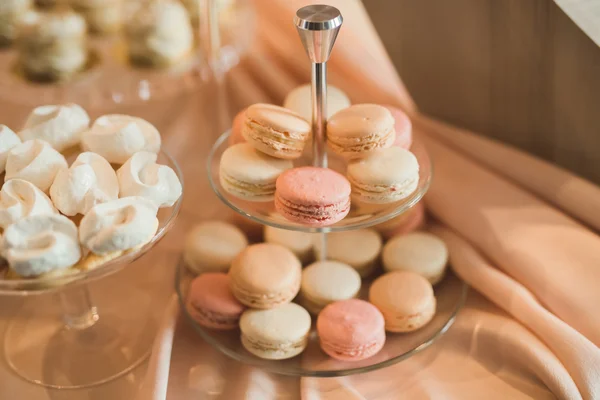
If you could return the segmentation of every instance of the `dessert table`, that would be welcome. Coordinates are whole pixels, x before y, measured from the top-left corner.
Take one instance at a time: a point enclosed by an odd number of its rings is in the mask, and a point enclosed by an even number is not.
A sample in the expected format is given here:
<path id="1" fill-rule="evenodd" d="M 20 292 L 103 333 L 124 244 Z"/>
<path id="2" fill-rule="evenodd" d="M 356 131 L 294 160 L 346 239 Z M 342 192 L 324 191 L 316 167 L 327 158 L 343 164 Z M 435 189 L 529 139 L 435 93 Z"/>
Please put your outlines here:
<path id="1" fill-rule="evenodd" d="M 162 130 L 164 148 L 178 160 L 185 176 L 186 191 L 178 224 L 154 250 L 123 271 L 92 285 L 91 290 L 110 307 L 117 307 L 126 299 L 134 299 L 162 323 L 149 361 L 119 379 L 98 387 L 84 390 L 56 391 L 29 384 L 12 374 L 4 363 L 0 365 L 0 398 L 55 399 L 173 400 L 194 399 L 262 399 L 358 400 L 442 398 L 449 399 L 592 399 L 600 397 L 600 325 L 592 316 L 599 299 L 591 284 L 600 278 L 596 261 L 600 260 L 600 238 L 593 232 L 599 228 L 595 205 L 600 199 L 600 189 L 554 167 L 486 140 L 484 146 L 473 146 L 479 140 L 466 133 L 419 115 L 385 53 L 359 2 L 329 1 L 343 12 L 347 22 L 331 61 L 332 83 L 345 89 L 354 102 L 373 102 L 399 105 L 412 115 L 416 135 L 426 143 L 436 166 L 436 178 L 425 203 L 436 220 L 432 228 L 449 243 L 453 271 L 473 287 L 466 304 L 452 328 L 434 345 L 399 364 L 366 374 L 327 379 L 282 377 L 233 361 L 204 342 L 178 314 L 178 302 L 173 296 L 175 267 L 180 257 L 184 235 L 198 221 L 219 218 L 241 222 L 211 193 L 204 164 L 209 151 L 223 127 L 217 126 L 216 89 L 209 86 L 185 99 L 184 106 Z M 258 101 L 280 104 L 288 91 L 309 79 L 301 51 L 279 39 L 294 29 L 286 18 L 269 20 L 270 24 L 259 24 L 258 50 L 229 72 L 225 86 L 232 112 Z M 21 299 L 0 298 L 0 330 L 17 314 Z M 301 1 L 269 2 L 271 13 L 288 15 Z M 553 182 L 552 177 L 560 176 L 571 191 L 564 193 L 549 185 L 527 185 L 528 180 Z M 473 156 L 479 147 L 491 154 L 505 154 L 501 158 Z M 50 357 L 45 368 L 56 368 Z M 560 259 L 569 259 L 568 271 Z M 513 169 L 501 166 L 513 162 Z M 522 171 L 532 174 L 526 180 Z"/>

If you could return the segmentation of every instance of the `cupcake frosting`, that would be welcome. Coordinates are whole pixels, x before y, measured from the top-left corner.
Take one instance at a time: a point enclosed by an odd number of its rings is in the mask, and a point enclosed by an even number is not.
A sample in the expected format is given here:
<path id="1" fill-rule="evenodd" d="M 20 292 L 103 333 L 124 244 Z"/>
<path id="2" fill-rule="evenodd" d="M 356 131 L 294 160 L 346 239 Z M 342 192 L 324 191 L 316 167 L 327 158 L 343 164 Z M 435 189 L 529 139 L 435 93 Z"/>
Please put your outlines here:
<path id="1" fill-rule="evenodd" d="M 79 155 L 69 169 L 60 169 L 49 191 L 53 202 L 60 212 L 68 216 L 73 216 L 79 214 L 85 214 L 96 205 L 117 199 L 119 190 L 116 174 L 110 164 L 100 155 L 88 151 Z"/>
<path id="2" fill-rule="evenodd" d="M 12 179 L 5 183 L 0 191 L 0 228 L 6 229 L 10 225 L 25 217 L 30 216 L 49 214 L 57 214 L 57 212 L 48 196 L 31 183 L 20 179 Z"/>
<path id="3" fill-rule="evenodd" d="M 151 124 L 143 119 L 124 115 L 106 115 L 97 119 L 89 130 L 82 135 L 82 146 L 85 151 L 90 151 L 99 154 L 111 163 L 118 164 L 123 164 L 135 153 L 141 151 L 145 151 L 153 153 L 158 153 L 161 145 L 161 139 L 158 130 Z"/>
<path id="4" fill-rule="evenodd" d="M 38 215 L 26 217 L 11 225 L 5 230 L 2 242 L 2 252 L 11 267 L 20 277 L 35 277 L 48 272 L 69 268 L 76 264 L 81 257 L 81 251 L 77 237 L 77 226 L 65 216 L 55 215 Z"/>
<path id="5" fill-rule="evenodd" d="M 40 139 L 47 142 L 58 151 L 62 151 L 79 143 L 83 132 L 88 129 L 90 120 L 86 111 L 81 107 L 75 104 L 66 104 L 64 105 L 49 105 L 37 107 L 31 112 L 26 121 L 24 128 L 19 134 L 20 138 L 24 141 L 34 139 Z"/>
<path id="6" fill-rule="evenodd" d="M 157 159 L 157 154 L 146 152 L 138 152 L 131 157 L 117 172 L 121 197 L 134 196 L 140 196 L 148 199 L 154 202 L 160 207 L 170 207 L 178 200 L 182 193 L 182 186 L 177 175 L 173 169 L 165 165 L 160 165 L 156 163 Z"/>
<path id="7" fill-rule="evenodd" d="M 20 139 L 11 129 L 4 125 L 0 125 L 0 174 L 4 172 L 8 155 L 10 150 L 21 143 Z"/>
<path id="8" fill-rule="evenodd" d="M 29 181 L 43 191 L 47 192 L 59 170 L 68 167 L 65 157 L 55 150 L 46 142 L 42 140 L 37 139 L 26 141 L 19 145 L 12 148 L 9 152 L 6 164 L 6 172 L 5 179 L 6 181 L 17 178 Z"/>
<path id="9" fill-rule="evenodd" d="M 129 250 L 143 245 L 151 239 L 158 229 L 157 208 L 153 202 L 141 197 L 127 197 L 97 205 L 83 218 L 80 225 L 79 238 L 83 246 L 98 255 L 106 255 L 111 253 Z"/>

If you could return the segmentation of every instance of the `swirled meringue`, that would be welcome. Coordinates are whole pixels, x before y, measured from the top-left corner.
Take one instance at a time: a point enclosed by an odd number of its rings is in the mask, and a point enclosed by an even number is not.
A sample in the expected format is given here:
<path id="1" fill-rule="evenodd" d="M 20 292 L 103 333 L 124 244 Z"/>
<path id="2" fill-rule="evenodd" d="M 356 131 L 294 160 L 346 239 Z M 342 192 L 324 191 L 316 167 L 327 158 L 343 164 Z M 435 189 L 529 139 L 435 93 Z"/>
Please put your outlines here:
<path id="1" fill-rule="evenodd" d="M 29 140 L 12 148 L 9 152 L 6 164 L 6 170 L 5 181 L 17 178 L 31 182 L 41 190 L 47 193 L 58 171 L 63 168 L 68 168 L 67 162 L 64 156 L 51 147 L 47 142 L 38 139 L 34 140 Z"/>
<path id="2" fill-rule="evenodd" d="M 140 196 L 151 200 L 160 207 L 170 207 L 179 199 L 182 193 L 182 186 L 177 175 L 173 169 L 168 166 L 156 164 L 157 154 L 146 152 L 138 152 L 131 157 L 117 172 L 120 191 L 120 197 Z"/>
<path id="3" fill-rule="evenodd" d="M 58 172 L 50 189 L 50 195 L 54 204 L 61 213 L 68 216 L 73 216 L 79 214 L 85 215 L 95 205 L 118 199 L 119 187 L 117 177 L 111 165 L 100 155 L 89 152 L 84 152 L 79 155 L 69 169 L 62 169 Z"/>
<path id="4" fill-rule="evenodd" d="M 79 238 L 82 245 L 93 253 L 99 255 L 108 255 L 115 252 L 123 252 L 143 245 L 153 238 L 158 228 L 157 207 L 153 202 L 141 197 L 127 197 L 97 205 L 86 214 L 80 224 Z"/>
<path id="5" fill-rule="evenodd" d="M 58 214 L 38 215 L 26 217 L 11 225 L 5 230 L 2 242 L 2 251 L 10 266 L 20 277 L 33 277 L 56 270 L 68 268 L 76 264 L 81 259 L 81 250 L 78 242 L 76 225 L 66 217 Z"/>
<path id="6" fill-rule="evenodd" d="M 4 125 L 0 125 L 0 174 L 4 172 L 7 158 L 10 150 L 21 143 L 20 139 L 11 129 Z"/>
<path id="7" fill-rule="evenodd" d="M 86 111 L 78 105 L 74 104 L 66 104 L 64 105 L 48 105 L 37 107 L 29 114 L 24 127 L 19 133 L 21 140 L 25 141 L 35 139 L 40 139 L 46 141 L 55 149 L 60 152 L 80 143 L 82 133 L 89 128 L 90 119 Z"/>
<path id="8" fill-rule="evenodd" d="M 124 115 L 113 114 L 100 117 L 95 121 L 90 130 L 84 133 L 82 137 L 82 144 L 85 151 L 92 151 L 102 156 L 111 163 L 118 164 L 123 164 L 135 153 L 139 151 L 146 151 L 154 153 L 158 153 L 161 146 L 161 139 L 158 130 L 150 123 L 140 118 Z"/>
<path id="9" fill-rule="evenodd" d="M 10 225 L 25 217 L 29 216 L 49 214 L 56 214 L 58 213 L 48 196 L 30 182 L 19 179 L 12 179 L 5 183 L 0 191 L 0 227 L 5 229 Z"/>

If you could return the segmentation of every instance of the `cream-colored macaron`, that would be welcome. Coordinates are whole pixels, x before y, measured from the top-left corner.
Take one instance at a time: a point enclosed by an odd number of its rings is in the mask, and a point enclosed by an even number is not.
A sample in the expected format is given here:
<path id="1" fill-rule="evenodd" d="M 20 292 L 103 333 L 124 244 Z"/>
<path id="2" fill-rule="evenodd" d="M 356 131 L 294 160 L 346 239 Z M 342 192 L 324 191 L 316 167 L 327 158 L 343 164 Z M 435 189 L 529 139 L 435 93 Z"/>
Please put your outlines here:
<path id="1" fill-rule="evenodd" d="M 431 284 L 422 276 L 413 272 L 405 271 L 395 271 L 383 275 L 373 282 L 369 291 L 369 301 L 379 309 L 385 318 L 385 329 L 390 332 L 409 332 L 419 329 L 432 320 L 436 310 L 436 301 Z"/>
<path id="2" fill-rule="evenodd" d="M 300 297 L 301 304 L 310 312 L 317 315 L 324 307 L 333 302 L 350 299 L 357 296 L 361 287 L 361 278 L 357 271 L 347 264 L 335 261 L 319 261 L 310 265 L 303 270 Z"/>
<path id="3" fill-rule="evenodd" d="M 207 221 L 197 225 L 188 233 L 185 244 L 184 259 L 188 268 L 193 272 L 197 274 L 205 272 L 227 272 L 234 258 L 243 250 L 248 246 L 248 242 L 243 232 L 234 225 L 226 222 L 218 221 Z"/>
<path id="4" fill-rule="evenodd" d="M 377 265 L 378 258 L 382 248 L 382 240 L 380 234 L 372 229 L 361 229 L 363 230 L 348 231 L 331 233 L 327 235 L 327 259 L 341 262 L 352 266 L 363 278 L 369 276 L 374 270 Z M 320 259 L 322 245 L 320 237 L 315 237 L 314 241 L 316 258 Z"/>
<path id="5" fill-rule="evenodd" d="M 444 275 L 448 261 L 448 250 L 446 245 L 442 239 L 428 232 L 415 232 L 394 237 L 384 247 L 382 256 L 384 269 L 388 271 L 402 270 L 415 272 L 421 275 L 427 279 L 434 285 L 440 281 Z"/>
<path id="6" fill-rule="evenodd" d="M 282 245 L 292 251 L 299 259 L 304 264 L 310 262 L 313 256 L 313 246 L 314 234 L 304 232 L 281 229 L 269 226 L 264 226 L 264 242 Z"/>
<path id="7" fill-rule="evenodd" d="M 284 107 L 293 111 L 294 111 L 308 121 L 312 121 L 312 111 L 311 88 L 311 84 L 306 84 L 299 86 L 289 92 L 284 101 Z M 340 89 L 331 85 L 327 85 L 327 113 L 326 117 L 329 118 L 337 112 L 352 105 L 348 96 Z"/>

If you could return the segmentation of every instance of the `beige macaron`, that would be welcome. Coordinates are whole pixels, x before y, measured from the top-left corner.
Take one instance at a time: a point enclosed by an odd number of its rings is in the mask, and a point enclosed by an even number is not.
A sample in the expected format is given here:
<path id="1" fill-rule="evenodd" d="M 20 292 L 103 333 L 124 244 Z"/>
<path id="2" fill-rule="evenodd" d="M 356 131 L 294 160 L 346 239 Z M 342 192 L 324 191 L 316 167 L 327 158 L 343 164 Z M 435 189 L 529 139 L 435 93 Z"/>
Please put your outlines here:
<path id="1" fill-rule="evenodd" d="M 300 86 L 299 86 L 289 92 L 284 101 L 284 107 L 294 111 L 308 121 L 312 121 L 312 111 L 311 84 L 305 84 Z M 326 117 L 329 118 L 337 112 L 352 105 L 348 96 L 342 90 L 332 85 L 327 85 L 327 113 Z"/>
<path id="2" fill-rule="evenodd" d="M 268 243 L 260 243 L 248 247 L 237 256 L 233 262 L 229 273 L 231 280 L 231 289 L 234 296 L 242 303 L 252 308 L 267 309 L 279 306 L 290 302 L 300 290 L 302 266 L 297 257 L 288 249 L 280 245 Z"/>
<path id="3" fill-rule="evenodd" d="M 237 255 L 248 246 L 248 241 L 244 233 L 234 225 L 226 222 L 218 221 L 206 221 L 195 226 L 188 234 L 185 242 L 184 253 L 184 258 L 186 265 L 192 272 L 197 274 L 205 272 L 227 272 L 232 262 Z"/>
<path id="4" fill-rule="evenodd" d="M 242 128 L 242 133 L 247 142 L 260 151 L 273 157 L 284 159 L 295 159 L 301 156 L 311 131 L 310 123 L 294 112 L 286 108 L 268 104 L 262 104 L 258 103 L 248 107 L 245 114 L 246 116 L 245 122 Z"/>
<path id="5" fill-rule="evenodd" d="M 305 268 L 302 273 L 302 280 L 300 296 L 300 303 L 310 312 L 317 315 L 324 307 L 333 302 L 350 299 L 357 296 L 361 287 L 361 278 L 357 271 L 347 264 L 335 261 L 318 261 Z"/>
<path id="6" fill-rule="evenodd" d="M 438 283 L 443 278 L 448 262 L 448 250 L 446 244 L 439 237 L 427 232 L 414 232 L 404 235 L 396 236 L 387 242 L 383 250 L 382 259 L 385 271 L 393 271 L 397 270 L 410 271 L 420 274 L 427 279 L 434 285 Z"/>
<path id="7" fill-rule="evenodd" d="M 390 332 L 411 332 L 424 326 L 434 317 L 436 309 L 436 302 L 432 286 L 425 278 L 418 274 L 407 271 L 395 271 L 383 275 L 374 281 L 369 290 L 369 301 L 379 309 L 385 318 L 385 329 Z"/>
<path id="8" fill-rule="evenodd" d="M 331 233 L 327 235 L 327 259 L 341 262 L 351 266 L 364 278 L 368 276 L 375 270 L 382 247 L 382 240 L 380 234 L 376 231 L 372 229 L 362 229 L 360 230 L 348 231 Z M 320 259 L 322 244 L 319 235 L 314 240 L 316 258 Z"/>
<path id="9" fill-rule="evenodd" d="M 304 232 L 281 229 L 270 226 L 264 226 L 264 242 L 282 245 L 292 251 L 304 265 L 313 259 L 313 248 L 314 234 Z"/>
<path id="10" fill-rule="evenodd" d="M 330 150 L 347 159 L 360 158 L 365 157 L 380 149 L 391 147 L 395 140 L 395 122 L 391 112 L 384 107 L 373 104 L 358 104 L 344 109 L 333 115 L 327 122 L 327 143 Z"/>

